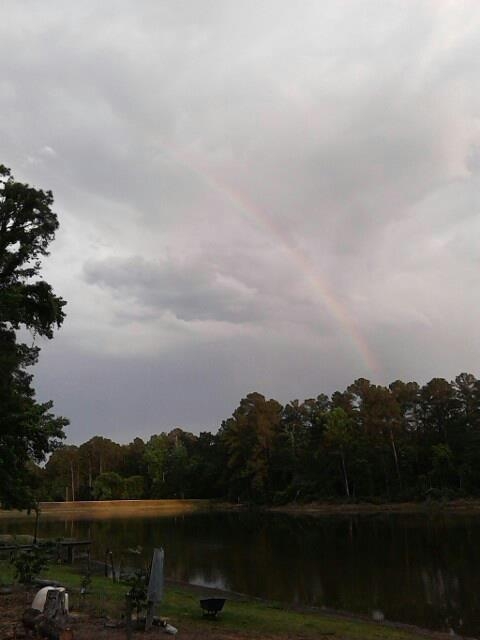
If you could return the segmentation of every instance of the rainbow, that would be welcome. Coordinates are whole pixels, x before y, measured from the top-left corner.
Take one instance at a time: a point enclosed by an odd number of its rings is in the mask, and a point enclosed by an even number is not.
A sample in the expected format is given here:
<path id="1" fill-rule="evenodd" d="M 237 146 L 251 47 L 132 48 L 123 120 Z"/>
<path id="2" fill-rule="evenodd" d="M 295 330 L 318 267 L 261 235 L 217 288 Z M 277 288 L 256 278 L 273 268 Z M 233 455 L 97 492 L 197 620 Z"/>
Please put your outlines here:
<path id="1" fill-rule="evenodd" d="M 223 181 L 219 180 L 212 172 L 199 167 L 198 163 L 192 161 L 183 154 L 172 150 L 162 143 L 161 146 L 165 154 L 174 164 L 182 166 L 233 206 L 236 210 L 252 219 L 275 238 L 303 274 L 311 283 L 319 294 L 323 303 L 342 329 L 349 337 L 356 350 L 371 373 L 378 374 L 380 370 L 380 366 L 366 339 L 344 305 L 337 298 L 323 276 L 317 272 L 309 257 L 298 247 L 294 245 L 286 233 L 259 207 L 242 194 Z"/>

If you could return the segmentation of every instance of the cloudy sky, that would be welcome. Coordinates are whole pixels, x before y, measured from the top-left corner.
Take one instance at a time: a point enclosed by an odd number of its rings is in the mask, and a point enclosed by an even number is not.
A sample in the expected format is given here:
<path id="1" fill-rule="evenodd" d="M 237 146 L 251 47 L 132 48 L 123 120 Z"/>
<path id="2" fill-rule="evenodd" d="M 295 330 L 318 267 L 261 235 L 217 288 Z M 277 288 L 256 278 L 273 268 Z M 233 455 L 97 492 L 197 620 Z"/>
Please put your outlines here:
<path id="1" fill-rule="evenodd" d="M 214 430 L 253 389 L 283 402 L 344 388 L 359 376 L 384 384 L 398 378 L 424 382 L 437 375 L 451 379 L 464 370 L 480 376 L 480 260 L 479 178 L 480 174 L 480 4 L 476 1 L 362 0 L 221 0 L 37 2 L 30 0 L 6 0 L 0 24 L 0 161 L 11 168 L 16 178 L 53 191 L 61 226 L 44 269 L 45 276 L 68 302 L 66 322 L 53 341 L 44 344 L 35 379 L 40 399 L 54 399 L 57 411 L 71 418 L 69 441 L 79 443 L 97 433 L 123 442 L 180 425 L 191 431 Z"/>

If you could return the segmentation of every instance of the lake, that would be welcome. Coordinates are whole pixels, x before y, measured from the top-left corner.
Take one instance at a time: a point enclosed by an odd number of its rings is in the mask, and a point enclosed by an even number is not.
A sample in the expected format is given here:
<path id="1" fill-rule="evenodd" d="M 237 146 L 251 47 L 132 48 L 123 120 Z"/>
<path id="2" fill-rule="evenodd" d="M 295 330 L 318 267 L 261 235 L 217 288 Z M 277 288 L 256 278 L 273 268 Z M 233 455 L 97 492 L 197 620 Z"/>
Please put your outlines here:
<path id="1" fill-rule="evenodd" d="M 450 629 L 469 635 L 480 635 L 480 516 L 460 514 L 384 514 L 349 516 L 317 516 L 245 511 L 241 512 L 209 512 L 184 515 L 84 520 L 44 518 L 40 520 L 39 536 L 44 537 L 91 537 L 94 541 L 94 555 L 101 559 L 109 547 L 117 560 L 129 548 L 141 546 L 147 558 L 155 545 L 165 547 L 167 576 L 175 580 L 224 589 L 283 602 L 342 610 L 437 629 Z M 32 533 L 32 520 L 0 519 L 0 533 Z"/>

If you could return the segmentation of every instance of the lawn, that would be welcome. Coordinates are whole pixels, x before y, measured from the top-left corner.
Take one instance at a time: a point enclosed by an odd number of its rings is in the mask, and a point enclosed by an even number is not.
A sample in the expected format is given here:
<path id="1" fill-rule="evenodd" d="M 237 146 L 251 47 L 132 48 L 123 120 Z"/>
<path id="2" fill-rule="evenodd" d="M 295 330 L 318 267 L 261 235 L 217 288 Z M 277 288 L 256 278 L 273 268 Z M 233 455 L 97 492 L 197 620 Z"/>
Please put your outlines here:
<path id="1" fill-rule="evenodd" d="M 330 637 L 348 640 L 411 640 L 419 635 L 413 630 L 376 623 L 370 621 L 332 615 L 317 611 L 301 611 L 287 608 L 277 603 L 237 597 L 228 598 L 224 609 L 216 620 L 203 618 L 199 604 L 201 588 L 168 584 L 158 613 L 181 631 L 184 638 L 192 638 L 200 635 L 208 640 L 212 638 L 307 638 Z M 80 612 L 83 617 L 98 622 L 107 619 L 120 619 L 124 609 L 127 586 L 122 583 L 114 583 L 109 579 L 102 576 L 93 576 L 88 594 L 83 601 L 79 593 L 83 575 L 76 568 L 68 565 L 52 565 L 43 572 L 43 577 L 57 580 L 69 589 L 71 610 Z M 14 577 L 12 567 L 4 560 L 0 565 L 0 584 L 10 584 Z M 441 634 L 430 633 L 427 637 L 441 637 Z M 0 611 L 3 602 L 0 597 Z"/>

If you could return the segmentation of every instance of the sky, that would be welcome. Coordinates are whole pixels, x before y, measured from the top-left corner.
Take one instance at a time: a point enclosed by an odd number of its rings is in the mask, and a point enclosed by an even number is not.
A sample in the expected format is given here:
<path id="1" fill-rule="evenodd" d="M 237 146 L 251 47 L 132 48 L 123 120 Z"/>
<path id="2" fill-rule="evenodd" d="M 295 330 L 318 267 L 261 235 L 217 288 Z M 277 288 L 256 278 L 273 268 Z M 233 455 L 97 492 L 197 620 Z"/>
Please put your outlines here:
<path id="1" fill-rule="evenodd" d="M 80 443 L 97 434 L 123 442 L 180 427 L 190 431 L 216 430 L 249 392 L 256 391 L 285 403 L 343 389 L 360 376 L 382 385 L 399 378 L 423 383 L 437 376 L 450 380 L 464 370 L 480 377 L 480 299 L 479 198 L 480 158 L 480 4 L 475 0 L 301 0 L 174 0 L 108 0 L 83 2 L 6 0 L 0 23 L 0 159 L 19 180 L 53 191 L 60 227 L 42 274 L 67 301 L 67 319 L 52 341 L 36 342 L 43 348 L 34 376 L 39 399 L 53 399 L 57 413 L 70 417 L 67 442 Z"/>

